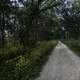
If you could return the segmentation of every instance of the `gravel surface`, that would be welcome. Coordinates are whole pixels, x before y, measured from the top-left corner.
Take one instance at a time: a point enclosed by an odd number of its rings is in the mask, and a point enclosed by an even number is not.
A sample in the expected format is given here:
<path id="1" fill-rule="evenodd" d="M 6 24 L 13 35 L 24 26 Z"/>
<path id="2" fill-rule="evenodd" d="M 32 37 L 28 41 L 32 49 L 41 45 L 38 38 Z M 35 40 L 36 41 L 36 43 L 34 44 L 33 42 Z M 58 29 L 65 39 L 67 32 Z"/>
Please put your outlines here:
<path id="1" fill-rule="evenodd" d="M 40 77 L 39 77 L 35 80 L 80 80 L 80 59 L 77 55 L 73 54 L 75 53 L 73 52 L 64 44 L 59 41 L 59 43 L 58 44 L 52 52 L 52 53 L 49 57 L 49 59 L 47 63 L 46 62 L 46 66 L 45 64 L 44 66 L 41 73 L 40 72 Z"/>

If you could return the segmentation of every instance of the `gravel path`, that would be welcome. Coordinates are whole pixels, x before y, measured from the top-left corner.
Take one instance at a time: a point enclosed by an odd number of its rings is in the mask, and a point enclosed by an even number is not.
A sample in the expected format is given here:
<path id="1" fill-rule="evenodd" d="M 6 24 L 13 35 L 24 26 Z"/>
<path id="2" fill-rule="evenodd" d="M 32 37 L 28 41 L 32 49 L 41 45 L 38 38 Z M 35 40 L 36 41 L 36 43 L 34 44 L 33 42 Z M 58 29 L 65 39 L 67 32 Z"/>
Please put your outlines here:
<path id="1" fill-rule="evenodd" d="M 52 53 L 49 58 L 48 62 L 46 64 L 43 68 L 41 74 L 40 72 L 40 77 L 35 80 L 80 80 L 80 58 L 73 53 L 75 52 L 73 52 L 65 45 L 59 41 L 58 45 L 56 47 L 52 52 Z"/>

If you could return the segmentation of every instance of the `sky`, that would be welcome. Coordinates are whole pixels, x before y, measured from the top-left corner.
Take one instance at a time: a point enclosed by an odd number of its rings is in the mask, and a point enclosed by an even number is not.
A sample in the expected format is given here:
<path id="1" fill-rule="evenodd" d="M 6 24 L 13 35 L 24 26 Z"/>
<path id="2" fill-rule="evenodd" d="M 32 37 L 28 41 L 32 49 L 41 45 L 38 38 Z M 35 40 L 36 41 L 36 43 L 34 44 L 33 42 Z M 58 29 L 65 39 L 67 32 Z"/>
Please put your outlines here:
<path id="1" fill-rule="evenodd" d="M 9 0 L 12 1 L 16 1 L 19 6 L 19 7 L 23 7 L 23 4 L 19 3 L 18 0 Z M 15 6 L 15 3 L 12 3 L 13 6 Z M 23 0 L 25 1 L 27 0 Z"/>

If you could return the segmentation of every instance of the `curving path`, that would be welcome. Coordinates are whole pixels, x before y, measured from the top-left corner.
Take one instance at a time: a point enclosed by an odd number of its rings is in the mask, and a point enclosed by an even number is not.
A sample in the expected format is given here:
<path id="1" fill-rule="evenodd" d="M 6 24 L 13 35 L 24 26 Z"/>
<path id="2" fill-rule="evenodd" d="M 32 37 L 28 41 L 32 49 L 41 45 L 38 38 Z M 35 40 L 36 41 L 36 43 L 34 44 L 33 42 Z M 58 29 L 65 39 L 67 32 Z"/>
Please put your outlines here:
<path id="1" fill-rule="evenodd" d="M 58 45 L 56 47 L 52 52 L 52 53 L 49 58 L 48 62 L 46 64 L 43 68 L 41 74 L 40 72 L 40 77 L 35 80 L 80 80 L 80 59 L 77 55 L 73 54 L 75 53 L 73 52 L 64 44 L 59 41 Z"/>

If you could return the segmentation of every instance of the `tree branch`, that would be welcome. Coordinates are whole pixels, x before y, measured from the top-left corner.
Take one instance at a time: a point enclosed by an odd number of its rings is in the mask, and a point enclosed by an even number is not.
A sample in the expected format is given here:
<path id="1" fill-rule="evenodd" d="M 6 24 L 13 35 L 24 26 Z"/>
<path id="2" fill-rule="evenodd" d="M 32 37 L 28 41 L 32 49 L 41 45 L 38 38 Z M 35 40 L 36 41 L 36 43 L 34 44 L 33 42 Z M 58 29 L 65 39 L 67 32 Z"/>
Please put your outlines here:
<path id="1" fill-rule="evenodd" d="M 54 4 L 50 6 L 46 7 L 42 9 L 41 9 L 39 13 L 43 12 L 47 10 L 57 6 L 61 4 L 59 3 L 55 3 L 57 4 Z"/>

